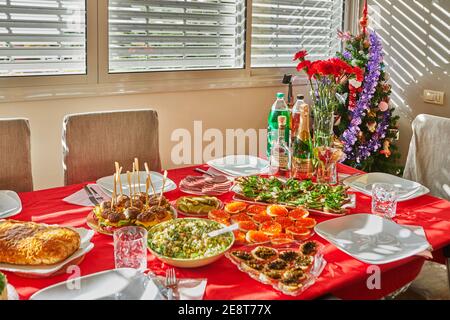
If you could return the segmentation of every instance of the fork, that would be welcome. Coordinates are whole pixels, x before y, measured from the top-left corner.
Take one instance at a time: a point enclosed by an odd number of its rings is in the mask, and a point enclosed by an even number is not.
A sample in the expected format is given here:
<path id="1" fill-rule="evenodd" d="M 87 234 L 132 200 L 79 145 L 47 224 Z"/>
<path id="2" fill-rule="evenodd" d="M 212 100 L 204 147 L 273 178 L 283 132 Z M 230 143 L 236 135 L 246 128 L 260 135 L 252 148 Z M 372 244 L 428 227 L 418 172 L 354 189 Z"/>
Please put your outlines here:
<path id="1" fill-rule="evenodd" d="M 165 286 L 169 289 L 168 292 L 168 300 L 174 300 L 173 297 L 174 289 L 178 288 L 177 287 L 178 282 L 176 276 L 175 269 L 171 268 L 166 271 Z"/>

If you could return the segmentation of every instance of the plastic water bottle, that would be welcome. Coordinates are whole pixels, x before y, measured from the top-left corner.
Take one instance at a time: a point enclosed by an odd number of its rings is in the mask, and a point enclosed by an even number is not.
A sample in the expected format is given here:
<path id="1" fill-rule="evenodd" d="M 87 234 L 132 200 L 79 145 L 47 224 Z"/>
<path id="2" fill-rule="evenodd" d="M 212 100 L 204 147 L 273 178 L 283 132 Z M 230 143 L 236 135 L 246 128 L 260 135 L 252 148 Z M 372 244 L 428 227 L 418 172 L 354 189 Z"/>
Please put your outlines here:
<path id="1" fill-rule="evenodd" d="M 281 116 L 285 116 L 286 118 L 285 137 L 286 145 L 290 147 L 290 128 L 291 118 L 290 111 L 284 99 L 285 96 L 284 93 L 277 93 L 277 98 L 273 105 L 268 117 L 268 134 L 267 155 L 269 160 L 270 158 L 273 141 L 277 139 L 278 127 L 278 118 Z"/>

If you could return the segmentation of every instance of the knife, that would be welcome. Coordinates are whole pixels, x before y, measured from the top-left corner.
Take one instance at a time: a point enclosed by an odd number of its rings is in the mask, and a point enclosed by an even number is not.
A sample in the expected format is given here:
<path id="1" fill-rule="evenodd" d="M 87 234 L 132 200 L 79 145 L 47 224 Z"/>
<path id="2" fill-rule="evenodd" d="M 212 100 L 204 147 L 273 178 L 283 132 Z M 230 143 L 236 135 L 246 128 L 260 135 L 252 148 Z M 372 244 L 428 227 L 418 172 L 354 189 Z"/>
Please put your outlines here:
<path id="1" fill-rule="evenodd" d="M 90 201 L 94 206 L 99 205 L 99 203 L 90 189 L 86 186 L 85 185 L 84 189 L 88 196 Z"/>
<path id="2" fill-rule="evenodd" d="M 168 300 L 168 296 L 169 290 L 158 278 L 152 271 L 148 272 L 147 277 L 154 283 L 162 297 Z"/>
<path id="3" fill-rule="evenodd" d="M 88 185 L 86 187 L 91 191 L 98 202 L 100 203 L 104 201 L 104 199 L 92 186 Z"/>

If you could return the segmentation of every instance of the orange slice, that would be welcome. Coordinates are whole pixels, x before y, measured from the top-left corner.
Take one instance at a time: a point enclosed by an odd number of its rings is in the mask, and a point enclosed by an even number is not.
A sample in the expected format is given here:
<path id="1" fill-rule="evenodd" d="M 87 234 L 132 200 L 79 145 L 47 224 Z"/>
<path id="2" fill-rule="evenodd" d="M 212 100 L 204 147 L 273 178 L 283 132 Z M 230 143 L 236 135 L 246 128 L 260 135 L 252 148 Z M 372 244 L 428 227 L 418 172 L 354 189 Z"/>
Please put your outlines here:
<path id="1" fill-rule="evenodd" d="M 259 231 L 248 231 L 246 235 L 246 240 L 251 243 L 262 243 L 270 241 L 270 237 L 263 232 Z"/>
<path id="2" fill-rule="evenodd" d="M 317 223 L 315 219 L 311 218 L 305 218 L 298 220 L 295 222 L 295 226 L 303 228 L 311 229 L 314 228 Z"/>
<path id="3" fill-rule="evenodd" d="M 225 211 L 233 215 L 239 213 L 243 211 L 247 208 L 247 204 L 243 202 L 231 202 L 225 206 Z"/>
<path id="4" fill-rule="evenodd" d="M 296 226 L 291 226 L 286 229 L 286 233 L 291 235 L 297 240 L 301 240 L 307 238 L 311 233 L 310 229 L 298 227 Z"/>
<path id="5" fill-rule="evenodd" d="M 305 218 L 306 218 L 309 216 L 309 212 L 306 209 L 302 208 L 297 208 L 289 212 L 288 216 L 293 220 L 299 220 Z"/>
<path id="6" fill-rule="evenodd" d="M 253 221 L 254 221 L 259 224 L 261 224 L 268 221 L 272 221 L 272 218 L 268 215 L 264 213 L 263 214 L 259 214 L 252 217 Z"/>
<path id="7" fill-rule="evenodd" d="M 246 209 L 247 214 L 252 215 L 252 216 L 255 215 L 263 213 L 265 213 L 266 209 L 266 207 L 261 205 L 251 205 Z"/>
<path id="8" fill-rule="evenodd" d="M 274 217 L 284 216 L 288 216 L 288 211 L 286 208 L 286 207 L 279 205 L 271 205 L 267 207 L 267 214 Z"/>
<path id="9" fill-rule="evenodd" d="M 281 233 L 283 229 L 281 225 L 282 224 L 280 224 L 276 222 L 268 221 L 261 224 L 260 231 L 261 231 L 269 235 L 273 235 Z"/>

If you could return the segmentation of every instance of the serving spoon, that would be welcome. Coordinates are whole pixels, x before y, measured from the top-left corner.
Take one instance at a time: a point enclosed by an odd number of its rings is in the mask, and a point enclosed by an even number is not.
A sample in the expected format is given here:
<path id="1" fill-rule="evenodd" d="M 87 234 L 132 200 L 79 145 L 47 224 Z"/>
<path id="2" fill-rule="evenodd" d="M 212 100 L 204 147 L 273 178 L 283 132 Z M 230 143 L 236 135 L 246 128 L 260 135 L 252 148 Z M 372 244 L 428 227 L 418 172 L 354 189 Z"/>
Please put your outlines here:
<path id="1" fill-rule="evenodd" d="M 234 231 L 239 229 L 239 225 L 238 224 L 234 224 L 229 226 L 228 226 L 224 228 L 219 229 L 211 232 L 207 234 L 207 236 L 213 238 L 211 237 L 216 237 L 223 234 Z"/>

